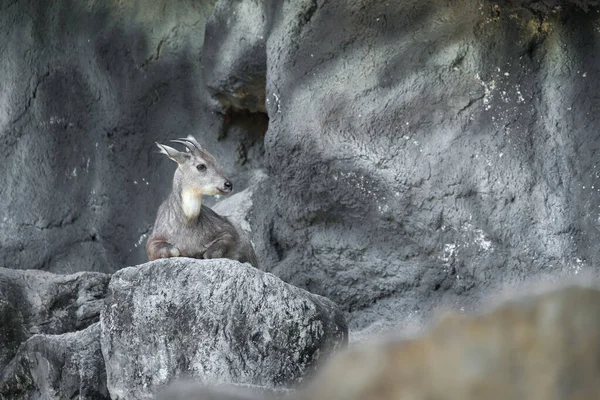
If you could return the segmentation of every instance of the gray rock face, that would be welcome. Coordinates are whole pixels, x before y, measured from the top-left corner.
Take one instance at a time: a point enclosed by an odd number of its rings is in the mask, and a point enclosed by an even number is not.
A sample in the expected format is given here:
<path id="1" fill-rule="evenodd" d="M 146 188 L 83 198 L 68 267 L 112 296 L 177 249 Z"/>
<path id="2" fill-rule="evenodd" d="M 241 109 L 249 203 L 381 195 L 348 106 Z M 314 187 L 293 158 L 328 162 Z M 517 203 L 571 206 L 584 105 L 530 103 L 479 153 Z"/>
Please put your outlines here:
<path id="1" fill-rule="evenodd" d="M 222 104 L 226 108 L 231 108 L 235 110 L 246 110 L 250 112 L 266 112 L 266 104 L 265 93 L 267 55 L 266 50 L 268 7 L 265 1 L 218 1 L 206 26 L 203 65 L 204 78 L 210 91 Z"/>
<path id="2" fill-rule="evenodd" d="M 310 374 L 329 352 L 344 345 L 347 340 L 347 330 L 343 316 L 334 304 L 326 299 L 286 284 L 274 276 L 260 271 L 246 264 L 224 259 L 202 260 L 172 258 L 123 269 L 114 274 L 109 285 L 109 293 L 101 316 L 102 334 L 102 350 L 106 364 L 108 386 L 112 400 L 150 398 L 151 394 L 177 378 L 191 377 L 211 383 L 240 384 L 274 387 L 297 383 Z"/>
<path id="3" fill-rule="evenodd" d="M 41 271 L 26 271 L 0 268 L 0 371 L 15 355 L 20 344 L 35 334 L 60 334 L 83 329 L 98 321 L 110 276 L 100 273 L 86 272 L 69 275 L 57 275 Z"/>
<path id="4" fill-rule="evenodd" d="M 329 297 L 351 312 L 350 328 L 361 329 L 379 320 L 400 321 L 428 314 L 436 304 L 469 305 L 485 290 L 543 272 L 578 272 L 580 268 L 600 262 L 598 213 L 600 181 L 595 150 L 598 144 L 594 111 L 599 105 L 593 90 L 600 63 L 593 34 L 599 21 L 596 12 L 584 13 L 594 1 L 479 2 L 409 1 L 400 2 L 328 1 L 300 0 L 286 3 L 264 0 L 266 19 L 257 18 L 258 13 L 237 14 L 205 43 L 206 53 L 233 46 L 242 60 L 247 51 L 229 40 L 240 32 L 250 32 L 247 49 L 257 49 L 257 32 L 266 32 L 266 102 L 270 126 L 264 142 L 269 183 L 254 195 L 254 238 L 259 258 L 266 269 L 292 284 Z M 255 0 L 240 2 L 221 1 L 217 8 L 224 16 L 245 7 L 260 9 Z M 227 70 L 233 82 L 240 82 L 243 69 Z M 223 82 L 221 90 L 225 95 L 232 90 Z M 257 23 L 253 31 L 244 28 Z"/>
<path id="5" fill-rule="evenodd" d="M 205 90 L 200 65 L 205 23 L 214 8 L 214 0 L 187 0 L 174 3 L 164 0 L 107 1 L 102 3 L 73 0 L 60 0 L 49 2 L 22 1 L 0 3 L 0 74 L 3 78 L 0 92 L 0 266 L 24 269 L 42 269 L 54 272 L 69 273 L 85 270 L 112 272 L 123 265 L 132 265 L 147 261 L 144 244 L 158 208 L 171 186 L 172 164 L 155 154 L 154 142 L 194 134 L 218 160 L 238 191 L 245 187 L 245 170 L 260 161 L 262 136 L 248 137 L 241 121 L 234 121 L 227 137 L 220 136 L 222 117 L 216 112 L 220 107 Z"/>
<path id="6" fill-rule="evenodd" d="M 227 198 L 216 203 L 212 208 L 217 213 L 228 218 L 238 225 L 246 232 L 251 235 L 252 231 L 251 223 L 252 219 L 252 212 L 254 208 L 253 197 L 255 191 L 260 189 L 260 183 L 268 178 L 262 171 L 258 170 L 255 173 L 251 181 L 252 184 L 246 189 Z"/>
<path id="7" fill-rule="evenodd" d="M 95 400 L 110 399 L 106 386 L 106 377 L 102 355 L 100 348 L 100 324 L 96 323 L 82 331 L 57 335 L 35 335 L 20 347 L 16 356 L 0 376 L 0 399 L 13 400 L 59 400 L 68 399 Z"/>

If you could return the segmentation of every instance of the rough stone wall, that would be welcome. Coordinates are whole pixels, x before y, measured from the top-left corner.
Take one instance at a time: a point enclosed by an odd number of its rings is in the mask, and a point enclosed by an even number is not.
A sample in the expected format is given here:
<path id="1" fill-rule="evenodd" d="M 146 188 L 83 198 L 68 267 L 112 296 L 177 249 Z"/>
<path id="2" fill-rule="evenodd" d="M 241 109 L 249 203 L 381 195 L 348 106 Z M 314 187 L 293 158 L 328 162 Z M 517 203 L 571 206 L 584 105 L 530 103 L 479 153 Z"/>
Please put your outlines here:
<path id="1" fill-rule="evenodd" d="M 265 139 L 266 162 L 271 179 L 253 203 L 273 205 L 255 210 L 260 256 L 275 274 L 292 283 L 335 300 L 353 314 L 351 325 L 355 330 L 382 319 L 401 321 L 426 315 L 436 305 L 469 306 L 482 291 L 539 273 L 574 272 L 598 262 L 600 185 L 596 154 L 597 149 L 595 80 L 598 72 L 599 15 L 565 3 L 559 8 L 538 2 L 538 8 L 510 2 L 436 1 L 375 2 L 358 0 L 343 2 L 321 1 L 272 2 L 266 42 L 267 61 L 267 109 L 271 123 Z"/>
<path id="2" fill-rule="evenodd" d="M 153 141 L 196 132 L 236 180 L 236 189 L 244 188 L 264 162 L 268 177 L 255 192 L 250 222 L 262 266 L 284 280 L 345 305 L 355 330 L 381 320 L 396 321 L 425 315 L 437 304 L 468 306 L 485 290 L 539 273 L 576 272 L 598 260 L 598 183 L 595 80 L 598 72 L 597 46 L 600 27 L 594 1 L 403 1 L 280 1 L 158 2 L 82 2 L 63 0 L 56 2 L 3 2 L 1 8 L 0 72 L 7 77 L 0 86 L 0 266 L 67 272 L 83 269 L 109 272 L 145 260 L 143 245 L 158 205 L 168 190 L 174 165 L 154 154 Z"/>
<path id="3" fill-rule="evenodd" d="M 214 0 L 172 2 L 143 0 L 119 1 L 87 1 L 65 0 L 44 2 L 32 1 L 0 1 L 0 76 L 0 185 L 0 266 L 68 273 L 81 270 L 108 272 L 145 261 L 145 240 L 159 204 L 169 191 L 175 165 L 156 153 L 155 142 L 194 134 L 222 162 L 225 171 L 233 177 L 237 190 L 244 187 L 245 160 L 250 150 L 257 160 L 262 152 L 251 147 L 263 137 L 241 139 L 240 128 L 233 129 L 228 137 L 220 136 L 222 116 L 218 114 L 220 107 L 208 94 L 203 83 L 201 67 L 204 26 L 214 7 Z"/>

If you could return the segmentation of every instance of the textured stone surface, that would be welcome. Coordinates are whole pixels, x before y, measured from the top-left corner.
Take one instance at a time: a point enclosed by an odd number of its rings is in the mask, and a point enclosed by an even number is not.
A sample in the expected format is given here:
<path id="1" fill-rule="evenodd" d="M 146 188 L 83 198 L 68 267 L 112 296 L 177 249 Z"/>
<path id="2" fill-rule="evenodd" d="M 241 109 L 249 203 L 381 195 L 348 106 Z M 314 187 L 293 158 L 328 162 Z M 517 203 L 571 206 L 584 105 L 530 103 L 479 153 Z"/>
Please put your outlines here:
<path id="1" fill-rule="evenodd" d="M 600 289 L 572 286 L 527 299 L 510 302 L 490 312 L 476 316 L 450 314 L 441 319 L 429 332 L 415 339 L 400 341 L 389 341 L 353 349 L 335 357 L 309 391 L 300 398 L 314 400 L 364 400 L 445 399 L 449 400 L 510 399 L 552 400 L 593 399 L 600 393 L 600 365 L 597 358 L 600 353 Z"/>
<path id="2" fill-rule="evenodd" d="M 297 383 L 310 373 L 329 352 L 342 346 L 347 339 L 347 330 L 343 316 L 333 303 L 326 299 L 286 284 L 274 276 L 231 260 L 198 260 L 182 258 L 172 258 L 123 269 L 114 274 L 109 285 L 109 293 L 101 315 L 102 333 L 102 350 L 106 364 L 108 386 L 112 400 L 148 399 L 150 395 L 175 379 L 189 376 L 210 383 L 242 384 L 275 387 Z"/>
<path id="3" fill-rule="evenodd" d="M 597 2 L 573 1 L 500 2 L 419 0 L 393 2 L 300 0 L 293 2 L 264 1 L 266 19 L 261 18 L 256 0 L 243 2 L 219 1 L 221 15 L 247 7 L 257 12 L 239 13 L 216 28 L 222 29 L 204 49 L 234 46 L 243 61 L 243 42 L 229 43 L 240 32 L 247 32 L 248 49 L 257 48 L 259 32 L 266 32 L 266 102 L 270 125 L 264 142 L 268 182 L 254 194 L 253 233 L 261 266 L 288 282 L 328 297 L 345 306 L 351 314 L 350 329 L 365 329 L 375 323 L 425 319 L 436 304 L 467 306 L 487 290 L 540 273 L 578 271 L 582 267 L 596 265 L 600 259 L 598 214 L 600 182 L 597 161 L 596 112 L 599 105 L 593 89 L 600 71 L 597 48 L 598 13 L 587 11 Z M 207 77 L 227 70 L 233 82 L 239 82 L 244 68 L 213 71 L 203 71 Z M 230 92 L 229 86 L 221 84 L 224 95 Z M 244 28 L 255 23 L 254 30 Z"/>
<path id="4" fill-rule="evenodd" d="M 0 2 L 0 199 L 0 266 L 58 271 L 90 270 L 109 271 L 144 260 L 144 237 L 170 184 L 171 164 L 153 153 L 152 142 L 194 132 L 233 176 L 236 190 L 242 190 L 265 155 L 267 179 L 253 190 L 250 222 L 262 267 L 288 282 L 330 298 L 347 308 L 353 330 L 365 332 L 426 317 L 435 304 L 467 306 L 490 288 L 540 273 L 577 272 L 600 261 L 598 213 L 600 184 L 597 160 L 596 83 L 599 74 L 598 17 L 596 0 L 544 1 L 321 1 L 222 0 L 213 8 L 213 1 L 59 1 Z M 25 318 L 19 308 L 1 298 L 0 316 L 7 343 L 19 343 L 29 335 L 17 322 Z M 2 349 L 0 357 L 6 361 L 12 356 Z"/>
<path id="5" fill-rule="evenodd" d="M 252 228 L 250 224 L 252 220 L 252 212 L 254 208 L 253 197 L 255 191 L 260 189 L 260 183 L 268 178 L 262 171 L 257 170 L 251 180 L 248 188 L 225 199 L 220 201 L 211 208 L 220 215 L 227 217 L 240 226 L 242 229 L 250 234 L 252 233 Z"/>
<path id="6" fill-rule="evenodd" d="M 98 321 L 109 280 L 109 275 L 91 272 L 84 272 L 71 275 L 57 275 L 41 271 L 19 270 L 0 268 L 0 372 L 16 353 L 19 345 L 34 334 L 60 334 L 83 329 Z"/>
<path id="7" fill-rule="evenodd" d="M 59 335 L 35 335 L 20 347 L 16 356 L 0 376 L 0 399 L 13 400 L 29 400 L 33 399 L 54 400 L 72 399 L 87 400 L 109 400 L 103 359 L 100 347 L 100 325 L 97 323 L 81 331 Z"/>
<path id="8" fill-rule="evenodd" d="M 289 391 L 275 390 L 266 388 L 245 386 L 235 386 L 231 385 L 223 386 L 208 386 L 192 382 L 176 382 L 157 394 L 157 400 L 277 400 L 289 398 Z"/>
<path id="9" fill-rule="evenodd" d="M 132 265 L 147 261 L 143 245 L 160 203 L 170 189 L 173 166 L 156 153 L 155 142 L 193 134 L 217 157 L 238 191 L 245 187 L 245 170 L 259 162 L 262 153 L 260 128 L 256 136 L 247 135 L 246 121 L 234 121 L 226 137 L 221 136 L 222 117 L 217 112 L 221 107 L 204 88 L 201 62 L 205 24 L 214 6 L 214 0 L 188 0 L 173 2 L 165 0 L 97 1 L 63 0 L 49 2 L 25 1 L 0 1 L 0 74 L 3 78 L 0 87 L 0 199 L 0 266 L 68 273 L 84 270 L 111 272 L 124 265 Z"/>
<path id="10" fill-rule="evenodd" d="M 259 0 L 239 1 L 228 1 L 218 1 L 206 27 L 203 66 L 203 73 L 205 81 L 211 92 L 222 104 L 224 108 L 231 108 L 235 110 L 246 110 L 250 112 L 266 112 L 265 91 L 267 56 L 266 50 L 268 2 Z"/>

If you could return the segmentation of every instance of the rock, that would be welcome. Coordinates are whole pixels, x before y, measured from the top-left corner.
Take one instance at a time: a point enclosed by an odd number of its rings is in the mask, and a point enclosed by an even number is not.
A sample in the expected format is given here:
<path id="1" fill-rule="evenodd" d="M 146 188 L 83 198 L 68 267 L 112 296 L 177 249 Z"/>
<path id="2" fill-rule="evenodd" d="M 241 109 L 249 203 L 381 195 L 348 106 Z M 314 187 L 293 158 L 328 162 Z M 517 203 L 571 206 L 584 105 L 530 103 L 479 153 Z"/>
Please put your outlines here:
<path id="1" fill-rule="evenodd" d="M 22 342 L 26 341 L 29 336 L 24 321 L 23 315 L 17 308 L 1 297 L 0 298 L 0 373 L 15 355 L 18 348 Z"/>
<path id="2" fill-rule="evenodd" d="M 267 16 L 268 8 L 265 1 L 239 1 L 221 0 L 216 3 L 213 13 L 209 19 L 206 26 L 203 63 L 204 67 L 203 72 L 204 78 L 213 95 L 221 102 L 224 107 L 253 112 L 266 112 L 265 86 L 267 65 L 266 40 L 268 35 L 267 28 Z"/>
<path id="3" fill-rule="evenodd" d="M 296 0 L 288 3 L 268 0 L 210 1 L 184 0 L 177 2 L 134 0 L 107 3 L 61 0 L 49 2 L 11 2 L 0 6 L 0 74 L 3 78 L 0 98 L 0 265 L 63 272 L 85 269 L 108 272 L 145 261 L 144 242 L 159 204 L 170 189 L 172 165 L 154 153 L 153 141 L 194 133 L 220 161 L 240 192 L 246 186 L 249 171 L 263 167 L 269 177 L 254 193 L 249 220 L 261 267 L 291 284 L 328 297 L 346 309 L 352 331 L 368 333 L 409 320 L 424 321 L 438 303 L 469 307 L 488 289 L 543 272 L 577 272 L 600 261 L 598 218 L 600 176 L 597 172 L 596 112 L 600 101 L 591 89 L 598 78 L 597 13 L 587 12 L 598 0 L 556 0 L 496 2 L 421 0 L 390 2 Z M 23 318 L 11 304 L 0 302 L 6 321 Z M 5 334 L 11 343 L 21 342 L 24 332 L 17 328 Z"/>
<path id="4" fill-rule="evenodd" d="M 277 390 L 266 388 L 245 386 L 241 385 L 236 386 L 234 385 L 208 386 L 193 382 L 176 382 L 171 385 L 165 390 L 159 393 L 156 400 L 277 400 L 287 398 L 289 392 L 281 390 Z"/>
<path id="5" fill-rule="evenodd" d="M 490 312 L 475 316 L 448 314 L 428 332 L 417 338 L 399 341 L 394 340 L 358 347 L 334 357 L 310 389 L 299 399 L 322 400 L 366 400 L 443 399 L 447 400 L 544 399 L 560 400 L 596 398 L 600 390 L 600 366 L 597 361 L 600 350 L 600 289 L 571 286 L 541 295 L 507 303 Z"/>
<path id="6" fill-rule="evenodd" d="M 372 3 L 361 0 L 318 2 L 311 0 L 287 2 L 243 0 L 219 2 L 212 20 L 228 23 L 209 23 L 211 41 L 205 41 L 205 51 L 223 58 L 205 64 L 204 75 L 212 78 L 212 88 L 228 97 L 236 86 L 244 87 L 243 66 L 250 53 L 258 61 L 252 72 L 258 75 L 263 58 L 266 62 L 266 109 L 270 120 L 264 144 L 268 185 L 255 193 L 252 226 L 257 255 L 265 269 L 294 285 L 325 296 L 346 307 L 352 330 L 363 330 L 385 319 L 393 324 L 406 319 L 426 319 L 438 303 L 469 307 L 487 290 L 543 272 L 577 272 L 581 267 L 598 265 L 600 256 L 597 214 L 600 184 L 595 149 L 599 145 L 594 111 L 599 103 L 592 93 L 599 63 L 595 40 L 589 40 L 597 24 L 596 12 L 584 13 L 598 1 L 447 2 L 438 0 Z M 259 54 L 261 33 L 265 32 L 265 54 Z"/>
<path id="7" fill-rule="evenodd" d="M 35 334 L 59 334 L 81 330 L 99 321 L 99 317 L 110 276 L 101 273 L 85 272 L 69 275 L 57 275 L 43 271 L 19 270 L 0 268 L 0 371 L 15 355 L 20 344 Z"/>
<path id="8" fill-rule="evenodd" d="M 194 134 L 217 159 L 238 190 L 244 190 L 246 168 L 257 168 L 262 152 L 262 136 L 248 138 L 241 127 L 226 137 L 220 137 L 222 122 L 219 105 L 205 89 L 201 64 L 205 27 L 216 0 L 184 0 L 176 2 L 147 0 L 110 1 L 105 3 L 70 0 L 49 2 L 10 2 L 0 5 L 0 75 L 3 79 L 0 101 L 0 207 L 0 266 L 68 273 L 84 270 L 111 273 L 124 265 L 134 265 L 147 261 L 144 245 L 159 206 L 171 188 L 172 164 L 157 154 L 154 143 Z"/>
<path id="9" fill-rule="evenodd" d="M 106 386 L 106 377 L 100 345 L 100 324 L 96 323 L 81 331 L 59 335 L 50 335 L 40 334 L 32 337 L 20 347 L 16 356 L 0 376 L 0 399 L 21 400 L 37 399 L 52 400 L 72 399 L 89 400 L 110 400 Z"/>
<path id="10" fill-rule="evenodd" d="M 268 388 L 297 384 L 311 374 L 328 353 L 343 346 L 347 340 L 347 330 L 343 316 L 335 304 L 326 299 L 288 285 L 272 275 L 232 260 L 199 260 L 183 258 L 172 258 L 123 269 L 114 274 L 109 285 L 109 293 L 101 315 L 102 333 L 102 350 L 106 364 L 108 388 L 112 399 L 145 399 L 177 378 L 188 376 L 212 384 L 258 385 Z"/>
<path id="11" fill-rule="evenodd" d="M 253 177 L 251 186 L 240 192 L 226 198 L 215 204 L 212 208 L 214 211 L 223 216 L 227 217 L 238 225 L 249 234 L 253 232 L 250 224 L 251 218 L 251 213 L 253 209 L 253 202 L 252 198 L 255 190 L 259 187 L 260 183 L 268 177 L 261 171 L 257 171 L 254 178 Z"/>

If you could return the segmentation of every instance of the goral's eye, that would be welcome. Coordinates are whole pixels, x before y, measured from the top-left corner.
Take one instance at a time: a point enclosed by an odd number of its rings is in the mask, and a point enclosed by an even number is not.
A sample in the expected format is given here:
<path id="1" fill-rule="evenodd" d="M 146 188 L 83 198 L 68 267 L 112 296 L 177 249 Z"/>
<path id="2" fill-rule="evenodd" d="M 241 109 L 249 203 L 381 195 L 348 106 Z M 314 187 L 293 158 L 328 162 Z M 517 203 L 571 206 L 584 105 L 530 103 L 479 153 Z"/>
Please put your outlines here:
<path id="1" fill-rule="evenodd" d="M 207 168 L 205 164 L 198 164 L 200 165 L 196 165 L 198 166 L 196 167 L 198 171 L 205 171 Z"/>

